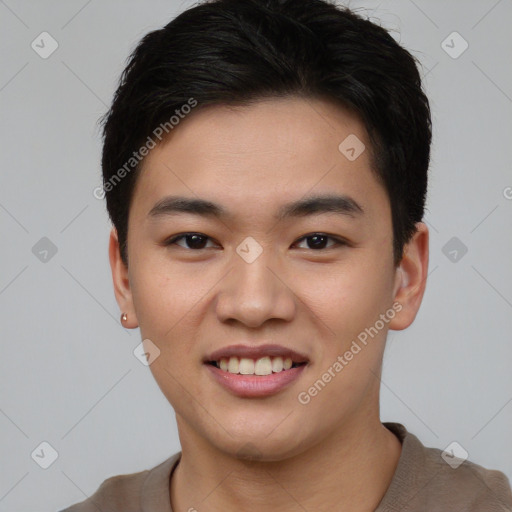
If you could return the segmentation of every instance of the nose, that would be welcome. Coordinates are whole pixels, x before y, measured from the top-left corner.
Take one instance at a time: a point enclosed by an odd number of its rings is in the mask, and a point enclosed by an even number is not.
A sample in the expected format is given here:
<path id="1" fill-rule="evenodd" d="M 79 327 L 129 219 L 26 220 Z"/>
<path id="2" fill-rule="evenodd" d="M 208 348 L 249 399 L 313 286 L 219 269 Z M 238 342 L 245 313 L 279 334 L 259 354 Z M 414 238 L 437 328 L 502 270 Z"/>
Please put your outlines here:
<path id="1" fill-rule="evenodd" d="M 292 289 L 290 278 L 270 257 L 265 256 L 272 251 L 264 251 L 254 262 L 248 263 L 236 255 L 231 270 L 221 282 L 216 301 L 216 314 L 221 322 L 237 321 L 251 328 L 257 328 L 270 319 L 281 319 L 289 322 L 293 319 L 297 306 L 297 298 Z"/>

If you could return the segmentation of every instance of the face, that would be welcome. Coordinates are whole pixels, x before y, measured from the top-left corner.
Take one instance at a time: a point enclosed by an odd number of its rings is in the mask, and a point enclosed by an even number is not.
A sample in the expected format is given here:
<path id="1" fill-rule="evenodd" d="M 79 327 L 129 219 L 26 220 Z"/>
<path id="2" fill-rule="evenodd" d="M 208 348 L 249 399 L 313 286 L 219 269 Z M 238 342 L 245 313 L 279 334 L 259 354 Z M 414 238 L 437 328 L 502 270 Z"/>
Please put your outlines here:
<path id="1" fill-rule="evenodd" d="M 189 432 L 225 453 L 236 454 L 250 442 L 264 459 L 278 460 L 308 449 L 324 440 L 364 425 L 370 417 L 378 417 L 379 372 L 388 328 L 402 329 L 412 322 L 422 298 L 426 265 L 425 226 L 410 247 L 409 258 L 399 270 L 393 266 L 391 211 L 388 196 L 371 171 L 368 150 L 344 153 L 338 146 L 348 137 L 369 147 L 364 125 L 351 113 L 321 100 L 289 98 L 261 101 L 248 107 L 211 106 L 193 113 L 179 123 L 168 140 L 152 150 L 146 158 L 135 190 L 128 223 L 128 269 L 121 264 L 114 230 L 111 239 L 111 261 L 117 300 L 130 319 L 128 327 L 139 326 L 148 351 L 161 351 L 149 366 L 158 384 L 176 412 L 181 437 Z M 235 344 L 255 348 L 269 344 L 282 346 L 266 355 L 273 356 L 286 349 L 296 351 L 301 366 L 264 376 L 234 376 L 234 388 L 223 385 L 228 373 L 207 363 L 212 353 Z M 173 196 L 216 203 L 191 209 L 167 199 Z M 255 390 L 255 378 L 266 383 Z"/>

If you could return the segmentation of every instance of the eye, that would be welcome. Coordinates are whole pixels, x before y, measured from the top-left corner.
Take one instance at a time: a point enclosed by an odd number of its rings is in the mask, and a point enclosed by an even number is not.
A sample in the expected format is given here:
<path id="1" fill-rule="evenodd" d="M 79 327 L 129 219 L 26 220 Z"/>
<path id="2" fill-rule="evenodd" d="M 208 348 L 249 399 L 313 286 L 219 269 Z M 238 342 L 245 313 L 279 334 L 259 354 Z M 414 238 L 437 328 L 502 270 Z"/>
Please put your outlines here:
<path id="1" fill-rule="evenodd" d="M 201 233 L 184 233 L 172 237 L 164 242 L 165 246 L 177 245 L 185 249 L 200 250 L 208 248 L 205 244 L 213 239 Z M 324 233 L 311 233 L 300 238 L 296 243 L 304 241 L 310 246 L 301 248 L 316 250 L 329 249 L 333 247 L 347 245 L 345 241 L 336 237 L 328 235 Z M 334 243 L 327 245 L 327 240 L 332 240 Z M 185 245 L 178 243 L 183 241 Z"/>
<path id="2" fill-rule="evenodd" d="M 183 248 L 188 249 L 201 250 L 206 248 L 205 243 L 209 240 L 211 240 L 210 237 L 200 233 L 185 233 L 180 235 L 175 236 L 165 241 L 164 244 L 165 246 L 178 245 Z M 184 240 L 186 246 L 181 245 L 176 242 Z"/>
<path id="3" fill-rule="evenodd" d="M 344 241 L 335 237 L 322 233 L 313 233 L 308 235 L 307 235 L 298 240 L 298 242 L 305 241 L 310 241 L 310 247 L 305 247 L 303 248 L 317 250 L 328 249 L 337 246 L 344 245 L 348 244 Z M 328 239 L 335 241 L 332 245 L 325 247 Z"/>

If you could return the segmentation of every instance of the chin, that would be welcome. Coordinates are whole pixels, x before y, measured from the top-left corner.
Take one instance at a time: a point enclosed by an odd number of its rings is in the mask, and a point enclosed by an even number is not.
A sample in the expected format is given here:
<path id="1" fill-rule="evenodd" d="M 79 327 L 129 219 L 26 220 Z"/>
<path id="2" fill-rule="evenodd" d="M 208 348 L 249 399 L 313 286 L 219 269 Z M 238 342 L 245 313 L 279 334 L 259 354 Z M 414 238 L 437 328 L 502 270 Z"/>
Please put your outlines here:
<path id="1" fill-rule="evenodd" d="M 241 460 L 252 462 L 258 461 L 263 462 L 272 462 L 286 460 L 295 456 L 301 453 L 306 449 L 306 441 L 298 438 L 297 433 L 293 432 L 288 435 L 274 436 L 268 436 L 268 433 L 255 435 L 251 434 L 225 438 L 221 441 L 217 440 L 215 444 L 219 450 L 231 457 Z"/>

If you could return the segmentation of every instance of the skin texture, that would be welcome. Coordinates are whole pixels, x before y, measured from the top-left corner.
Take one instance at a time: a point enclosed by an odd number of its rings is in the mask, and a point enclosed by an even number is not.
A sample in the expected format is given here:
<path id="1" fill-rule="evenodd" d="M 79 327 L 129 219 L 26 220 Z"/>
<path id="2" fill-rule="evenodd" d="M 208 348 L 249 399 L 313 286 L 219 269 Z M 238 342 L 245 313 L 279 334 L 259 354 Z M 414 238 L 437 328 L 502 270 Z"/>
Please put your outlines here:
<path id="1" fill-rule="evenodd" d="M 320 99 L 288 98 L 264 100 L 247 107 L 212 106 L 191 113 L 172 133 L 169 139 L 151 151 L 145 159 L 130 211 L 128 235 L 128 268 L 121 262 L 115 228 L 111 232 L 109 252 L 116 298 L 122 312 L 127 312 L 126 328 L 140 327 L 142 339 L 150 339 L 161 351 L 149 369 L 175 411 L 183 454 L 169 486 L 173 511 L 255 510 L 314 511 L 333 510 L 343 503 L 343 510 L 373 511 L 384 495 L 398 462 L 402 445 L 380 422 L 379 414 L 379 383 L 387 329 L 403 330 L 413 322 L 424 294 L 428 265 L 428 228 L 420 222 L 398 269 L 393 266 L 391 211 L 388 196 L 371 171 L 368 149 L 351 162 L 337 148 L 352 133 L 369 147 L 364 126 L 353 113 Z M 214 381 L 201 361 L 208 354 L 222 347 L 239 343 L 254 345 L 274 342 L 307 354 L 310 362 L 299 379 L 277 394 L 266 398 L 241 398 L 230 393 Z M 274 215 L 282 204 L 318 193 L 346 194 L 359 202 L 365 215 L 355 216 L 324 213 L 276 222 Z M 347 350 L 358 335 L 396 304 L 402 308 L 306 406 L 297 400 L 298 393 L 307 390 Z M 167 194 L 207 199 L 223 205 L 233 215 L 221 220 L 186 214 L 149 219 L 149 210 Z M 236 253 L 237 246 L 250 235 L 262 246 L 263 253 L 250 265 Z M 172 236 L 188 231 L 209 236 L 203 250 L 191 248 L 184 239 L 169 247 L 163 243 Z M 330 238 L 325 249 L 318 249 L 303 236 L 321 232 L 347 241 L 338 247 Z"/>

